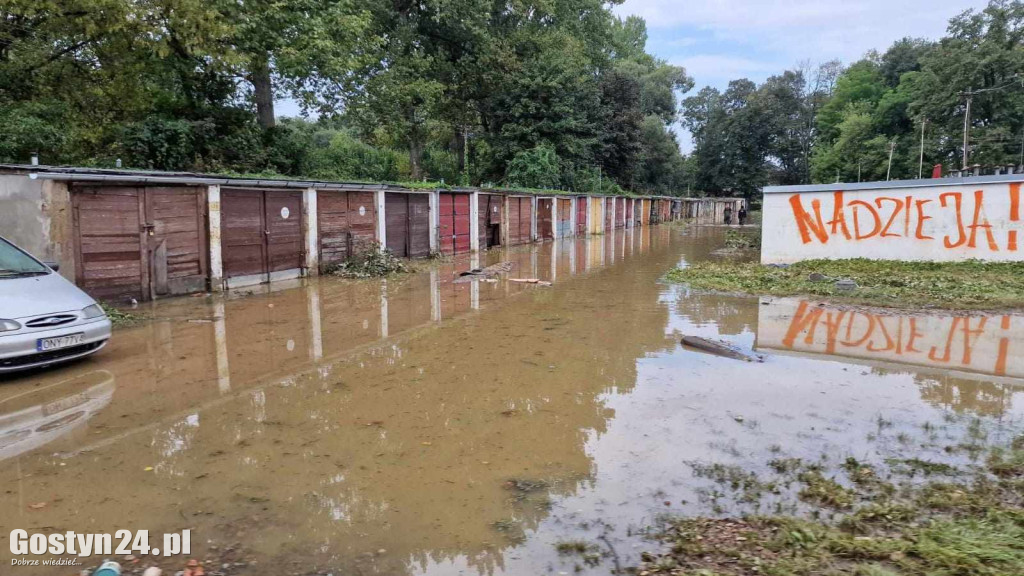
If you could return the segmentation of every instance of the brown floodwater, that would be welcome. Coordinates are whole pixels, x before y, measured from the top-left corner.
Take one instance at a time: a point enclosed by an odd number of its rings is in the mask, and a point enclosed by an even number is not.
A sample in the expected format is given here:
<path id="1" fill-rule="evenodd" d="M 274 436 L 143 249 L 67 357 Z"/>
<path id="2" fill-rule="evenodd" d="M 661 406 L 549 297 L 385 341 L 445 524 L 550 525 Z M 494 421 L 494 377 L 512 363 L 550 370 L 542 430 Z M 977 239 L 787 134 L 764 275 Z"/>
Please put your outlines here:
<path id="1" fill-rule="evenodd" d="M 917 314 L 847 309 L 810 301 L 699 294 L 658 280 L 671 267 L 707 258 L 723 244 L 722 229 L 659 226 L 598 237 L 525 246 L 454 261 L 396 279 L 356 281 L 320 278 L 219 295 L 169 300 L 142 307 L 154 320 L 116 332 L 108 348 L 86 361 L 0 380 L 0 566 L 10 566 L 9 534 L 15 527 L 35 532 L 150 530 L 153 545 L 160 534 L 192 529 L 194 557 L 222 558 L 231 546 L 229 574 L 601 574 L 637 562 L 640 551 L 654 547 L 640 532 L 665 515 L 766 511 L 771 502 L 730 503 L 716 497 L 692 464 L 719 463 L 763 470 L 769 457 L 879 460 L 907 453 L 938 460 L 965 458 L 942 449 L 965 429 L 982 421 L 994 435 L 1010 435 L 1020 422 L 1024 368 L 1024 316 Z M 764 364 L 741 362 L 682 348 L 682 334 L 719 338 L 766 355 Z M 515 262 L 514 270 L 496 281 L 453 282 L 461 270 L 502 261 Z M 557 542 L 590 541 L 603 555 L 595 567 L 556 551 Z M 509 282 L 507 278 L 537 278 L 554 283 L 549 287 Z M 183 559 L 144 560 L 177 571 Z M 19 569 L 32 574 L 49 573 L 41 567 Z"/>

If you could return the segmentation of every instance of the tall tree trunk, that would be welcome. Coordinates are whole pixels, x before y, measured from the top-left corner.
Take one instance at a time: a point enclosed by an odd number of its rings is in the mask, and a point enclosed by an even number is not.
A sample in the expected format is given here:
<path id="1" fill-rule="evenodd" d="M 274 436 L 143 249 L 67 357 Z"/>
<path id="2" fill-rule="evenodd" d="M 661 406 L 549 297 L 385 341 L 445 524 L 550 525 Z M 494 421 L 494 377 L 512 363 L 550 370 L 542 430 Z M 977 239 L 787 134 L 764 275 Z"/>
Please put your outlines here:
<path id="1" fill-rule="evenodd" d="M 258 125 L 265 130 L 275 126 L 274 100 L 271 74 L 268 57 L 263 56 L 258 58 L 252 63 L 249 77 L 254 89 L 254 100 L 256 105 Z"/>
<path id="2" fill-rule="evenodd" d="M 423 140 L 421 132 L 421 124 L 417 116 L 417 107 L 414 105 L 410 105 L 407 110 L 407 120 L 409 124 L 409 147 L 411 179 L 416 182 L 422 178 L 422 171 L 421 167 L 423 150 Z"/>
<path id="3" fill-rule="evenodd" d="M 456 152 L 457 164 L 457 171 L 460 175 L 465 171 L 466 165 L 466 132 L 465 128 L 460 126 L 456 128 L 455 141 L 454 143 Z"/>
<path id="4" fill-rule="evenodd" d="M 409 146 L 411 179 L 416 182 L 422 178 L 422 168 L 421 168 L 423 149 L 423 145 L 419 138 L 418 134 L 414 134 L 410 136 Z"/>

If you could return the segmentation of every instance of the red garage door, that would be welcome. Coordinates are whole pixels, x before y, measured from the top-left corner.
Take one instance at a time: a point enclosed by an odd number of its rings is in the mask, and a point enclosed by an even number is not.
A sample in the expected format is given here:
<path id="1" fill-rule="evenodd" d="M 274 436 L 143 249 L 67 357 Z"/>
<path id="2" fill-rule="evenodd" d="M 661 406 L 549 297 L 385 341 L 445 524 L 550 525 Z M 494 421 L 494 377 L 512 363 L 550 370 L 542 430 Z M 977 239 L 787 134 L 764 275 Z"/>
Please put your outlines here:
<path id="1" fill-rule="evenodd" d="M 576 198 L 576 235 L 581 237 L 586 235 L 587 229 L 587 196 L 580 196 Z"/>
<path id="2" fill-rule="evenodd" d="M 616 228 L 622 228 L 625 226 L 626 216 L 626 207 L 625 209 L 626 202 L 626 198 L 619 198 L 615 200 L 617 204 L 615 220 L 616 218 Z"/>
<path id="3" fill-rule="evenodd" d="M 445 254 L 456 254 L 468 252 L 470 248 L 470 202 L 471 196 L 468 194 L 443 193 L 439 195 L 439 221 L 440 251 Z"/>

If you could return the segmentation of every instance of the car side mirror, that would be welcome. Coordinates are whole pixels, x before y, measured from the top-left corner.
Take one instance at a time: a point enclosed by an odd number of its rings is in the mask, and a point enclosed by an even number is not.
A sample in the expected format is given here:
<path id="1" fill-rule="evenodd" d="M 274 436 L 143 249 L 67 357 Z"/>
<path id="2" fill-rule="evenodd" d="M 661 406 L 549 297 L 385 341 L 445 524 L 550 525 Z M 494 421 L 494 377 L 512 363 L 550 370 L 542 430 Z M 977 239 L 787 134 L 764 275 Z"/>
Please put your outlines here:
<path id="1" fill-rule="evenodd" d="M 55 262 L 43 262 L 45 265 L 54 271 L 59 271 L 59 267 L 60 267 L 59 263 Z"/>

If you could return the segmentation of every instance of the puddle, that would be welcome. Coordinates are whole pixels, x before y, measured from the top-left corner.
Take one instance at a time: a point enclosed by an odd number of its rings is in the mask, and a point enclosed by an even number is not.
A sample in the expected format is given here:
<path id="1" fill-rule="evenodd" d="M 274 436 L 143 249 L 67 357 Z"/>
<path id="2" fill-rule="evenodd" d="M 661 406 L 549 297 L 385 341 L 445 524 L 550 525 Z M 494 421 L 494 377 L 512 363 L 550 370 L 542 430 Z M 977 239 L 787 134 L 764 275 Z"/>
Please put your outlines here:
<path id="1" fill-rule="evenodd" d="M 699 295 L 657 279 L 677 263 L 707 258 L 724 240 L 719 229 L 663 226 L 593 238 L 526 246 L 464 259 L 400 279 L 355 282 L 329 278 L 280 284 L 226 296 L 183 298 L 152 305 L 155 321 L 117 332 L 108 349 L 86 362 L 0 381 L 0 539 L 13 530 L 100 532 L 146 528 L 154 535 L 192 528 L 194 557 L 221 557 L 228 546 L 249 566 L 224 569 L 229 574 L 479 574 L 602 573 L 636 563 L 646 544 L 639 532 L 665 514 L 727 514 L 741 509 L 709 492 L 707 481 L 694 473 L 694 462 L 763 466 L 770 456 L 881 459 L 904 452 L 910 441 L 926 455 L 949 460 L 942 446 L 980 420 L 999 434 L 1010 434 L 1020 421 L 1022 318 L 1014 316 L 943 317 L 845 311 L 798 300 Z M 750 364 L 686 350 L 678 343 L 682 333 L 721 339 L 767 354 L 765 364 Z M 516 267 L 497 282 L 454 282 L 461 270 L 511 260 Z M 578 540 L 589 542 L 602 553 L 596 566 L 557 551 L 556 544 Z M 537 278 L 554 284 L 550 287 L 511 283 L 506 278 Z M 7 542 L 0 544 L 0 563 L 11 564 Z M 175 572 L 184 563 L 157 562 Z"/>

